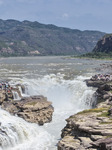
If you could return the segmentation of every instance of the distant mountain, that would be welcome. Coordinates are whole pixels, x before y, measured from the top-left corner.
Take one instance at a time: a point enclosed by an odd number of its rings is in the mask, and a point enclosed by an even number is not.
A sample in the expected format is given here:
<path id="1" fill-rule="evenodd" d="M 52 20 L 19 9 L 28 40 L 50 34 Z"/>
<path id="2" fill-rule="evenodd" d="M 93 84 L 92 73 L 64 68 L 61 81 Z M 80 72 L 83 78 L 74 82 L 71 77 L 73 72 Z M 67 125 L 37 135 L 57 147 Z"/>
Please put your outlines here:
<path id="1" fill-rule="evenodd" d="M 111 53 L 112 53 L 112 34 L 106 34 L 102 39 L 98 41 L 94 49 L 93 48 L 93 52 L 97 53 L 96 52 L 108 53 L 106 54 Z"/>
<path id="2" fill-rule="evenodd" d="M 80 31 L 80 30 L 58 27 L 54 25 L 47 25 L 36 22 L 24 21 L 22 22 L 14 20 L 0 20 L 0 56 L 16 56 L 37 55 L 70 55 L 81 54 L 89 52 L 91 52 L 97 42 L 105 33 L 97 31 Z"/>

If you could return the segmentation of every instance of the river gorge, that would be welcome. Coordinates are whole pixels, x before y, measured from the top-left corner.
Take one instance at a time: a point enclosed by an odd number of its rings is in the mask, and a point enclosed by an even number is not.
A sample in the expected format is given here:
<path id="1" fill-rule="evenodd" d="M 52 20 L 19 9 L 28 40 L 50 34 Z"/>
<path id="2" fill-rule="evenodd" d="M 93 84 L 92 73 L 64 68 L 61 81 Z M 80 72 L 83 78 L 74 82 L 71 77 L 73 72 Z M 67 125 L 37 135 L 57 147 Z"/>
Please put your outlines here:
<path id="1" fill-rule="evenodd" d="M 30 123 L 17 116 L 12 116 L 6 111 L 0 108 L 0 128 L 6 132 L 7 136 L 2 133 L 0 135 L 0 143 L 2 143 L 0 150 L 57 150 L 57 144 L 61 137 L 61 130 L 65 127 L 66 123 L 65 119 L 74 114 L 82 110 L 88 109 L 92 107 L 96 102 L 94 95 L 95 89 L 96 88 L 88 87 L 84 81 L 89 78 L 93 75 L 97 73 L 104 73 L 110 70 L 106 68 L 112 61 L 102 60 L 98 60 L 84 59 L 56 56 L 45 56 L 41 57 L 34 57 L 0 58 L 0 81 L 8 81 L 12 86 L 19 84 L 24 85 L 25 89 L 24 94 L 20 88 L 21 96 L 27 96 L 42 95 L 47 97 L 48 101 L 51 101 L 54 108 L 54 111 L 52 120 L 50 123 L 46 123 L 42 126 L 40 126 L 35 123 Z M 15 92 L 14 95 L 15 100 L 19 100 L 21 98 Z"/>

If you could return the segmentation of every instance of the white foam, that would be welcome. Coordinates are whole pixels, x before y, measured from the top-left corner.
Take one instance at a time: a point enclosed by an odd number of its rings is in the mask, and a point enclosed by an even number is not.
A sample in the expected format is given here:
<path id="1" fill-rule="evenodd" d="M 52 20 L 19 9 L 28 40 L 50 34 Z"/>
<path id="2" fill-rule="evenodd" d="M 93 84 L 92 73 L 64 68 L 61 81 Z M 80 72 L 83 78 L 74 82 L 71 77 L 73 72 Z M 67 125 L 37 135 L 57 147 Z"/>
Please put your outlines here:
<path id="1" fill-rule="evenodd" d="M 51 123 L 48 123 L 41 127 L 35 124 L 31 124 L 24 121 L 24 120 L 17 117 L 10 116 L 7 112 L 4 111 L 4 112 L 3 119 L 0 119 L 1 120 L 3 121 L 3 126 L 7 126 L 6 127 L 8 133 L 10 129 L 10 133 L 11 137 L 8 137 L 6 143 L 10 150 L 52 150 L 57 150 L 56 145 L 60 136 L 62 128 L 65 126 L 65 119 L 71 115 L 75 114 L 79 111 L 87 108 L 91 108 L 91 104 L 94 100 L 91 95 L 95 92 L 91 89 L 93 88 L 88 88 L 83 80 L 87 78 L 81 76 L 73 79 L 74 80 L 65 80 L 64 78 L 64 74 L 59 73 L 57 74 L 53 74 L 47 75 L 42 78 L 34 79 L 29 79 L 25 78 L 17 80 L 17 79 L 9 83 L 14 84 L 23 84 L 25 87 L 25 94 L 28 95 L 43 95 L 47 97 L 49 101 L 53 101 L 54 110 L 53 119 Z M 3 112 L 3 110 L 1 110 L 0 109 L 0 113 L 1 115 L 1 111 Z M 11 149 L 11 145 L 12 146 L 14 147 Z M 12 138 L 14 142 L 13 144 Z"/>
<path id="2" fill-rule="evenodd" d="M 2 144 L 2 145 L 1 149 L 6 150 L 25 150 L 30 150 L 32 146 L 36 148 L 37 147 L 41 149 L 43 146 L 47 144 L 48 146 L 51 142 L 49 141 L 52 141 L 52 138 L 50 134 L 42 128 L 35 124 L 31 123 L 29 123 L 25 121 L 21 118 L 13 116 L 12 116 L 7 112 L 1 109 L 0 110 L 0 118 L 1 124 L 0 128 L 2 131 L 0 135 L 0 141 Z"/>

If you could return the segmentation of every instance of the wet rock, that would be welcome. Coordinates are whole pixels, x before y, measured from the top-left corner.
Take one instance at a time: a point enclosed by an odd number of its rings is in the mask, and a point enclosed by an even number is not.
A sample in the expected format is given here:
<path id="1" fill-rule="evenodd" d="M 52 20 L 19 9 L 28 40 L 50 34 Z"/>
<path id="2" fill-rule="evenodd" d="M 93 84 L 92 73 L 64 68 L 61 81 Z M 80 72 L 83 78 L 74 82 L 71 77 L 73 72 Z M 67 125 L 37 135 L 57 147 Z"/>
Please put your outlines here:
<path id="1" fill-rule="evenodd" d="M 106 82 L 107 81 L 98 80 L 92 81 L 91 79 L 89 80 L 85 80 L 88 87 L 89 86 L 96 87 L 100 87 L 100 86 L 105 84 Z"/>
<path id="2" fill-rule="evenodd" d="M 6 110 L 12 114 L 15 115 L 15 114 L 29 122 L 36 123 L 40 124 L 38 125 L 43 125 L 43 124 L 51 121 L 52 119 L 53 110 L 54 110 L 52 106 L 52 103 L 48 101 L 47 102 L 47 98 L 43 96 L 33 96 L 29 97 L 25 97 L 23 98 L 19 101 L 15 100 L 17 101 L 13 101 L 3 102 L 2 104 L 2 108 Z"/>

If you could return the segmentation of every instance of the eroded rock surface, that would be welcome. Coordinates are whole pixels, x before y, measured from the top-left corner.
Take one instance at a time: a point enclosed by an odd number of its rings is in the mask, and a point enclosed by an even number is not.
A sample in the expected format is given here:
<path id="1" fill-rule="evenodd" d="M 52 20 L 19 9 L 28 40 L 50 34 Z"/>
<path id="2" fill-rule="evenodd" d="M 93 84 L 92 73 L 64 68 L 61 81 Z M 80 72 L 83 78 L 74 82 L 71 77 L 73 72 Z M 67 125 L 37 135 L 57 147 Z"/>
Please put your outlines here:
<path id="1" fill-rule="evenodd" d="M 43 125 L 43 124 L 51 121 L 52 119 L 53 110 L 54 110 L 52 106 L 52 103 L 48 101 L 47 102 L 47 98 L 43 96 L 32 96 L 30 97 L 25 97 L 20 100 L 16 101 L 12 100 L 14 101 L 4 101 L 2 104 L 2 108 L 9 112 L 10 113 L 15 115 L 15 114 L 29 122 L 36 123 L 40 124 L 38 125 Z"/>
<path id="2" fill-rule="evenodd" d="M 112 102 L 112 81 L 108 81 L 110 82 L 104 82 L 103 84 L 99 84 L 95 82 L 91 85 L 99 88 L 96 91 L 98 103 L 96 107 L 97 108 L 81 111 L 83 112 L 79 112 L 79 113 L 69 117 L 66 121 L 67 121 L 67 125 L 65 127 L 62 131 L 61 137 L 62 137 L 58 144 L 58 150 L 111 150 L 112 148 L 112 106 L 111 108 Z"/>

